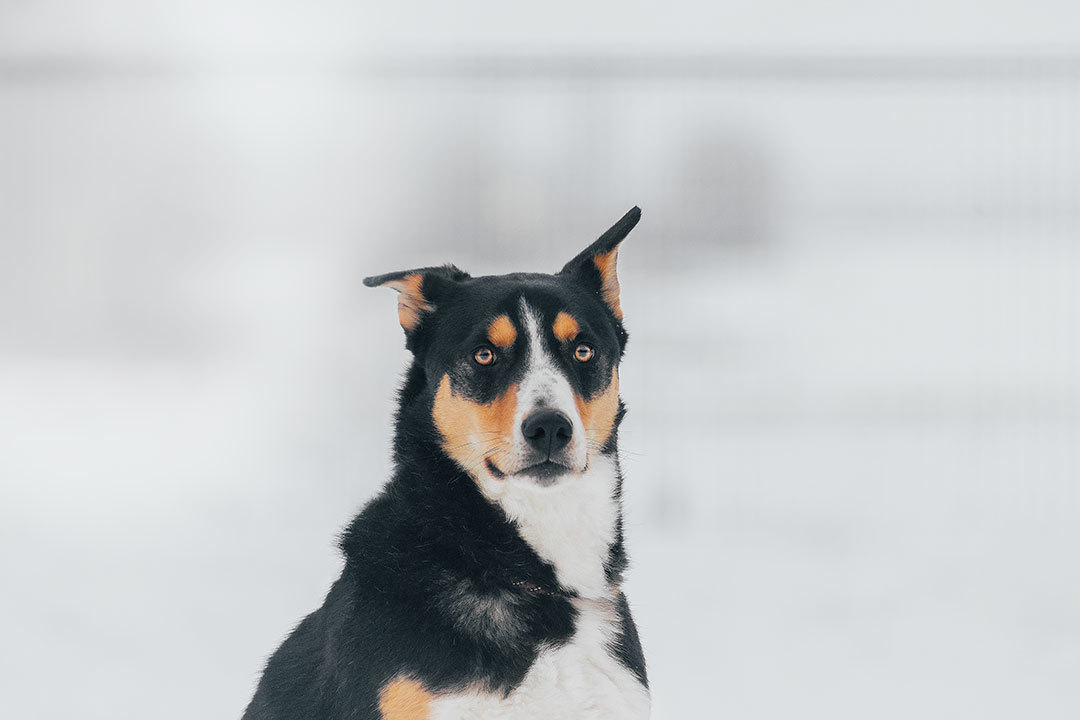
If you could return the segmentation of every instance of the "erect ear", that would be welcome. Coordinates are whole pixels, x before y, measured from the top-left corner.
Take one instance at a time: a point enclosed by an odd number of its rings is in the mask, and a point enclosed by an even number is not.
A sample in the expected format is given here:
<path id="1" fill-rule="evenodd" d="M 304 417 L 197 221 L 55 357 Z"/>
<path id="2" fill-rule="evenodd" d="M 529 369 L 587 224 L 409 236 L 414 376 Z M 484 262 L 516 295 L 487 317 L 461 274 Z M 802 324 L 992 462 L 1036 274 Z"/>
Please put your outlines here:
<path id="1" fill-rule="evenodd" d="M 623 318 L 619 297 L 620 291 L 616 268 L 617 262 L 618 246 L 640 220 L 641 214 L 640 208 L 635 206 L 592 244 L 564 266 L 559 274 L 573 276 L 599 294 L 617 319 Z"/>
<path id="2" fill-rule="evenodd" d="M 467 273 L 452 265 L 422 268 L 384 274 L 365 278 L 362 283 L 369 287 L 390 287 L 398 292 L 398 313 L 399 321 L 407 336 L 413 334 L 419 326 L 423 315 L 434 310 L 441 293 L 445 292 L 447 284 L 470 278 Z"/>

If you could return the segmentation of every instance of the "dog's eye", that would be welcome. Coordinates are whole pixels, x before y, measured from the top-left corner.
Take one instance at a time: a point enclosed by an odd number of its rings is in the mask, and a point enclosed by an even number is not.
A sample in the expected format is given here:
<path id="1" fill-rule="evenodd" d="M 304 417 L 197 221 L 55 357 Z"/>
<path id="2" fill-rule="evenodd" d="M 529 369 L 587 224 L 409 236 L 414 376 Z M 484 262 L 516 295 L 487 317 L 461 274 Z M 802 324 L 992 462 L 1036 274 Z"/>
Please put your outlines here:
<path id="1" fill-rule="evenodd" d="M 494 352 L 488 347 L 484 346 L 477 349 L 474 354 L 474 360 L 478 365 L 487 366 L 494 364 L 496 357 Z"/>
<path id="2" fill-rule="evenodd" d="M 584 344 L 579 344 L 575 350 L 574 355 L 575 359 L 583 363 L 587 362 L 592 359 L 595 353 L 592 347 L 583 343 Z"/>

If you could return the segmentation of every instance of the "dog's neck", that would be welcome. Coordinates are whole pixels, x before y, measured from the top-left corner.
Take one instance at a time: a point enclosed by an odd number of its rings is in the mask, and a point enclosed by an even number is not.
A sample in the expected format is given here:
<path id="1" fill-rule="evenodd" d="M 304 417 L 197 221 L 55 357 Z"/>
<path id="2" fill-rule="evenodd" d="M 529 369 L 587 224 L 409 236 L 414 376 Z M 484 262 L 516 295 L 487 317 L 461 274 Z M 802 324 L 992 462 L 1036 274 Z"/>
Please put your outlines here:
<path id="1" fill-rule="evenodd" d="M 560 586 L 584 598 L 610 597 L 622 571 L 620 477 L 616 454 L 598 454 L 584 473 L 567 475 L 551 486 L 543 487 L 526 479 L 482 480 L 477 483 L 485 497 L 500 508 L 515 525 L 520 535 L 538 556 L 553 567 Z"/>
<path id="2" fill-rule="evenodd" d="M 597 455 L 584 473 L 567 476 L 548 488 L 517 478 L 481 483 L 468 476 L 434 446 L 423 442 L 426 452 L 402 453 L 415 459 L 409 464 L 399 464 L 395 482 L 420 516 L 413 519 L 429 533 L 435 532 L 442 542 L 471 545 L 466 555 L 498 566 L 481 570 L 506 575 L 505 580 L 524 580 L 586 598 L 613 598 L 626 564 L 622 538 L 621 483 L 616 453 Z M 514 545 L 533 560 L 518 561 Z M 478 547 L 491 547 L 490 552 L 477 552 Z"/>

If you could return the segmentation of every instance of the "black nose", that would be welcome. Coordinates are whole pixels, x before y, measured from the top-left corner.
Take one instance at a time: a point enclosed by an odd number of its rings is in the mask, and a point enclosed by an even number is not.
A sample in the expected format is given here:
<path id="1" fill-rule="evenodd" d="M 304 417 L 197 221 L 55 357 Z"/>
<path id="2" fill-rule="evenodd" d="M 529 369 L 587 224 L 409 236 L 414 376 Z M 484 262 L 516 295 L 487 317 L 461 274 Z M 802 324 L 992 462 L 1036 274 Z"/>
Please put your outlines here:
<path id="1" fill-rule="evenodd" d="M 522 432 L 529 445 L 544 454 L 545 458 L 549 458 L 568 444 L 572 437 L 572 423 L 563 413 L 555 410 L 546 409 L 533 412 L 522 422 Z"/>

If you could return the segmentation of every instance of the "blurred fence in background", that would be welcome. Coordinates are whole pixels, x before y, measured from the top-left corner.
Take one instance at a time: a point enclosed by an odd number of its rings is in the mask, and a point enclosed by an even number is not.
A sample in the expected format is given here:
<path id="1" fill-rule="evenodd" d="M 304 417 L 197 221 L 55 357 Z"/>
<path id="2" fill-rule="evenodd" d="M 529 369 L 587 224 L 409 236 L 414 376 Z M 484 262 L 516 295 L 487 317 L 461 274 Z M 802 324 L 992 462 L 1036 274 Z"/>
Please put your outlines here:
<path id="1" fill-rule="evenodd" d="M 88 5 L 0 2 L 0 561 L 4 578 L 0 713 L 7 717 L 194 717 L 238 717 L 263 659 L 300 615 L 316 607 L 338 568 L 333 535 L 386 478 L 393 392 L 405 356 L 390 294 L 361 288 L 363 275 L 450 260 L 475 273 L 554 270 L 635 203 L 645 216 L 619 258 L 631 342 L 623 373 L 631 596 L 652 670 L 656 717 L 1074 717 L 1080 709 L 1080 482 L 1080 19 L 1071 3 L 903 6 L 874 18 L 854 2 L 821 9 L 785 2 L 514 10 L 483 2 L 472 13 L 430 8 L 233 3 L 184 6 L 115 0 Z"/>

